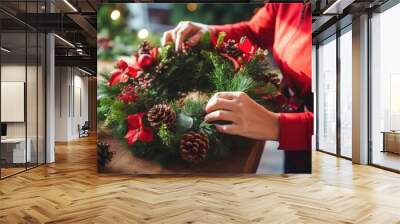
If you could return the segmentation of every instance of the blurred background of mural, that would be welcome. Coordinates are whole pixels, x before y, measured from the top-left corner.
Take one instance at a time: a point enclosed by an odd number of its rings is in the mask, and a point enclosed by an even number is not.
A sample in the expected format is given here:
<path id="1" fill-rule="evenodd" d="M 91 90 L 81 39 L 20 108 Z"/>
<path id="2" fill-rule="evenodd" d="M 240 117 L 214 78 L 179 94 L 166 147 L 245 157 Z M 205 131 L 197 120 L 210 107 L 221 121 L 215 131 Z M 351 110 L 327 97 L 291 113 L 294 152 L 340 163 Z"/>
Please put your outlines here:
<path id="1" fill-rule="evenodd" d="M 144 40 L 149 40 L 155 44 L 160 44 L 160 40 L 164 31 L 172 29 L 181 21 L 187 20 L 207 24 L 229 24 L 249 20 L 264 4 L 247 3 L 241 4 L 212 4 L 190 3 L 136 3 L 134 4 L 114 3 L 112 4 L 104 4 L 98 9 L 97 22 L 98 35 L 97 39 L 98 57 L 98 66 L 97 71 L 100 73 L 108 73 L 112 70 L 114 66 L 112 62 L 119 58 L 123 58 L 128 60 L 139 44 Z M 268 141 L 266 145 L 257 172 L 258 173 L 280 174 L 284 172 L 284 155 L 282 151 L 277 149 L 278 145 L 277 142 Z M 270 53 L 270 61 L 273 66 L 274 62 Z M 281 73 L 277 67 L 276 73 Z M 103 80 L 98 75 L 98 81 Z"/>
<path id="2" fill-rule="evenodd" d="M 172 28 L 181 21 L 187 20 L 209 24 L 220 24 L 233 23 L 250 19 L 252 16 L 263 4 L 211 4 L 185 3 L 180 4 L 164 3 L 137 3 L 135 4 L 104 4 L 99 8 L 97 20 L 98 22 L 98 58 L 102 60 L 109 60 L 124 55 L 130 55 L 134 49 L 143 39 L 147 39 L 154 43 L 158 43 L 164 31 Z"/>

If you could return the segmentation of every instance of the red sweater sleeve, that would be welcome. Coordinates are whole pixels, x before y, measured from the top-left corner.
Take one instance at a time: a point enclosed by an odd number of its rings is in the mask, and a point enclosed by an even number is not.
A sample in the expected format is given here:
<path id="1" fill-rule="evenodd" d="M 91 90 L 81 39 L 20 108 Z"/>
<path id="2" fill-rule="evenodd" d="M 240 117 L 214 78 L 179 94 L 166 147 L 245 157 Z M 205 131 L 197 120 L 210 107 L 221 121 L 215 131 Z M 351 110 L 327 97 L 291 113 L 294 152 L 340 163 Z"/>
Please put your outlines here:
<path id="1" fill-rule="evenodd" d="M 311 138 L 313 134 L 313 113 L 309 112 L 304 112 L 302 113 L 281 113 L 279 120 L 280 127 L 279 136 L 279 149 L 291 151 L 298 151 L 311 150 Z"/>
<path id="2" fill-rule="evenodd" d="M 297 5 L 289 5 L 274 3 L 268 3 L 263 7 L 248 21 L 233 24 L 223 25 L 217 25 L 211 26 L 215 33 L 222 32 L 226 32 L 226 39 L 234 39 L 238 41 L 241 37 L 246 36 L 254 43 L 260 47 L 272 51 L 280 48 L 275 46 L 281 46 L 280 41 L 286 43 L 287 35 L 291 32 L 286 32 L 291 27 L 299 26 L 297 20 L 300 11 L 303 7 L 303 4 Z M 281 113 L 280 118 L 279 149 L 291 151 L 307 150 L 311 150 L 311 137 L 313 133 L 313 113 L 307 112 L 301 113 Z M 301 73 L 303 69 L 296 69 L 299 71 L 292 71 L 291 66 L 295 66 L 299 67 L 299 65 L 294 65 L 289 66 L 287 58 L 275 58 L 286 78 L 292 88 L 297 89 L 300 97 L 304 97 L 311 89 L 311 75 Z M 309 42 L 305 41 L 304 43 L 299 40 L 295 48 L 290 48 L 286 53 L 287 57 L 291 56 L 290 50 L 297 51 L 304 48 L 304 44 L 311 44 L 311 33 L 306 33 L 309 35 Z M 277 32 L 281 26 L 287 26 L 285 32 Z M 305 50 L 304 57 L 312 57 Z M 311 66 L 311 63 L 302 64 L 303 67 Z M 279 39 L 275 40 L 276 34 L 280 34 Z M 307 19 L 311 22 L 311 14 Z M 282 56 L 280 53 L 273 56 Z M 280 27 L 275 27 L 277 23 Z"/>
<path id="3" fill-rule="evenodd" d="M 237 41 L 239 41 L 241 37 L 245 36 L 249 38 L 252 42 L 263 48 L 268 50 L 272 49 L 273 44 L 274 40 L 275 22 L 276 12 L 276 4 L 265 4 L 265 6 L 258 11 L 251 19 L 251 20 L 234 24 L 220 25 L 215 25 L 210 27 L 217 33 L 222 32 L 226 32 L 226 39 L 234 39 Z"/>

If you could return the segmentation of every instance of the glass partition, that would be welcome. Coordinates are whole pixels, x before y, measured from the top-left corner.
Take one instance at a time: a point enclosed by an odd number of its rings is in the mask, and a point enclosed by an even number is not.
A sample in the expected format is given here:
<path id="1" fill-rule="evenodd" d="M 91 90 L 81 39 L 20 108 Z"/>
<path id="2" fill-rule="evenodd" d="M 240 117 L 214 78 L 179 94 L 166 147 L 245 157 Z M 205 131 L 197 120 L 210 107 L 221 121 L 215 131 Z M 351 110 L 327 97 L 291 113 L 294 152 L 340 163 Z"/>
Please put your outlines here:
<path id="1" fill-rule="evenodd" d="M 337 77 L 336 68 L 336 36 L 332 36 L 331 38 L 320 44 L 317 51 L 318 57 L 318 104 L 317 102 L 318 112 L 317 116 L 318 122 L 318 149 L 324 151 L 331 153 L 336 153 L 336 91 L 336 75 Z"/>
<path id="2" fill-rule="evenodd" d="M 25 29 L 9 31 L 2 29 L 1 40 L 2 53 L 1 60 L 1 108 L 1 122 L 3 130 L 1 144 L 2 169 L 1 171 L 2 177 L 6 177 L 22 171 L 26 170 L 27 163 L 31 162 L 31 158 L 32 152 L 29 147 L 30 143 L 27 144 L 26 105 L 26 99 L 27 57 L 27 37 Z"/>
<path id="3" fill-rule="evenodd" d="M 349 158 L 353 157 L 352 156 L 352 33 L 351 26 L 350 26 L 343 30 L 341 35 L 339 39 L 340 43 L 340 108 L 340 155 Z"/>
<path id="4" fill-rule="evenodd" d="M 9 10 L 14 10 L 13 13 L 7 13 L 0 11 L 0 82 L 1 95 L 0 100 L 1 141 L 0 148 L 0 177 L 1 179 L 37 166 L 37 165 L 45 163 L 45 70 L 44 68 L 46 55 L 45 48 L 45 35 L 39 31 L 16 18 L 22 17 L 27 13 L 37 13 L 43 8 L 38 5 L 43 5 L 43 1 L 30 1 L 27 6 L 27 1 L 1 1 L 0 7 Z"/>
<path id="5" fill-rule="evenodd" d="M 400 38 L 400 32 L 394 27 L 398 27 L 398 23 L 400 20 L 400 4 L 399 4 L 381 13 L 373 15 L 371 19 L 371 68 L 372 66 L 371 76 L 370 121 L 371 121 L 370 130 L 372 143 L 371 147 L 371 160 L 372 164 L 400 171 L 400 102 L 399 98 L 400 94 L 400 66 L 398 54 L 400 51 L 400 46 L 398 42 Z"/>

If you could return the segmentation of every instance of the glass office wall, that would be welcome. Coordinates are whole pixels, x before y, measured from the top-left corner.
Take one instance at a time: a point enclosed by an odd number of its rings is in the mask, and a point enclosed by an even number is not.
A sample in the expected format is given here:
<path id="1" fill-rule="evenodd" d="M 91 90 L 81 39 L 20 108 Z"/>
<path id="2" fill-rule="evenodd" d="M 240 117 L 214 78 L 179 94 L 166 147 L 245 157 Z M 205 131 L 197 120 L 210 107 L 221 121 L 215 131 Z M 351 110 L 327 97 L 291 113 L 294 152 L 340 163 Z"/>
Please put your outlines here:
<path id="1" fill-rule="evenodd" d="M 381 13 L 374 14 L 371 20 L 371 79 L 370 116 L 371 126 L 370 135 L 372 143 L 370 155 L 370 159 L 373 164 L 397 170 L 400 170 L 400 71 L 400 62 L 399 57 L 400 47 L 399 43 L 400 37 L 400 33 L 397 27 L 400 20 L 400 3 Z"/>
<path id="2" fill-rule="evenodd" d="M 340 98 L 340 155 L 348 158 L 352 158 L 352 34 L 351 25 L 341 31 L 341 35 L 339 39 L 340 45 L 340 58 L 339 56 L 340 64 L 340 90 L 339 94 Z"/>
<path id="3" fill-rule="evenodd" d="M 11 175 L 22 171 L 26 169 L 26 162 L 30 162 L 31 151 L 25 149 L 27 148 L 26 134 L 25 101 L 26 95 L 26 61 L 27 55 L 26 40 L 26 33 L 23 29 L 5 33 L 2 29 L 1 40 L 2 53 L 1 60 L 1 107 L 0 105 L 1 115 L 2 134 L 1 145 L 1 154 L 2 162 L 1 171 L 2 177 Z"/>
<path id="4" fill-rule="evenodd" d="M 337 75 L 336 68 L 336 36 L 333 36 L 320 44 L 317 51 L 318 56 L 318 100 L 317 104 L 318 114 L 318 135 L 317 144 L 318 149 L 324 151 L 332 153 L 336 153 L 336 115 L 336 79 Z"/>
<path id="5" fill-rule="evenodd" d="M 5 1 L 0 3 L 0 42 L 1 52 L 0 63 L 1 99 L 0 97 L 1 124 L 0 165 L 0 178 L 4 178 L 37 166 L 45 162 L 45 71 L 44 67 L 45 63 L 45 35 L 27 24 L 21 21 L 21 18 L 28 14 L 24 12 L 33 13 L 37 13 L 41 5 L 39 1 L 30 2 L 26 5 L 26 1 Z M 11 14 L 9 10 L 14 10 Z"/>

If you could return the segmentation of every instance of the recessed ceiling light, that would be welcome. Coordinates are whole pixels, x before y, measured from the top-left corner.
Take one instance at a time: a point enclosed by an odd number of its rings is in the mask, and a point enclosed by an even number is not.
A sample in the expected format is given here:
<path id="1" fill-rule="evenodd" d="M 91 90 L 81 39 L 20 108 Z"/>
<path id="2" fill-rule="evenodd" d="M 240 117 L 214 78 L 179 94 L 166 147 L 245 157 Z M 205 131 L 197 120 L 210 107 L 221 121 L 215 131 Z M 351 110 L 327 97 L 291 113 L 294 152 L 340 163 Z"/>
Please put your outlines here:
<path id="1" fill-rule="evenodd" d="M 56 34 L 53 35 L 65 43 L 73 48 L 75 48 L 75 45 L 74 45 L 70 42 L 60 36 Z"/>
<path id="2" fill-rule="evenodd" d="M 88 75 L 93 75 L 91 73 L 85 70 L 78 67 L 78 71 L 79 70 L 84 73 Z"/>
<path id="3" fill-rule="evenodd" d="M 328 8 L 324 10 L 323 15 L 334 14 L 342 14 L 344 9 L 346 8 L 354 2 L 356 0 L 337 0 L 331 4 Z"/>
<path id="4" fill-rule="evenodd" d="M 12 51 L 6 48 L 2 47 L 0 48 L 2 52 L 3 51 L 7 53 L 10 53 Z"/>
<path id="5" fill-rule="evenodd" d="M 68 5 L 73 11 L 78 12 L 78 11 L 68 0 L 64 0 L 64 3 Z"/>

